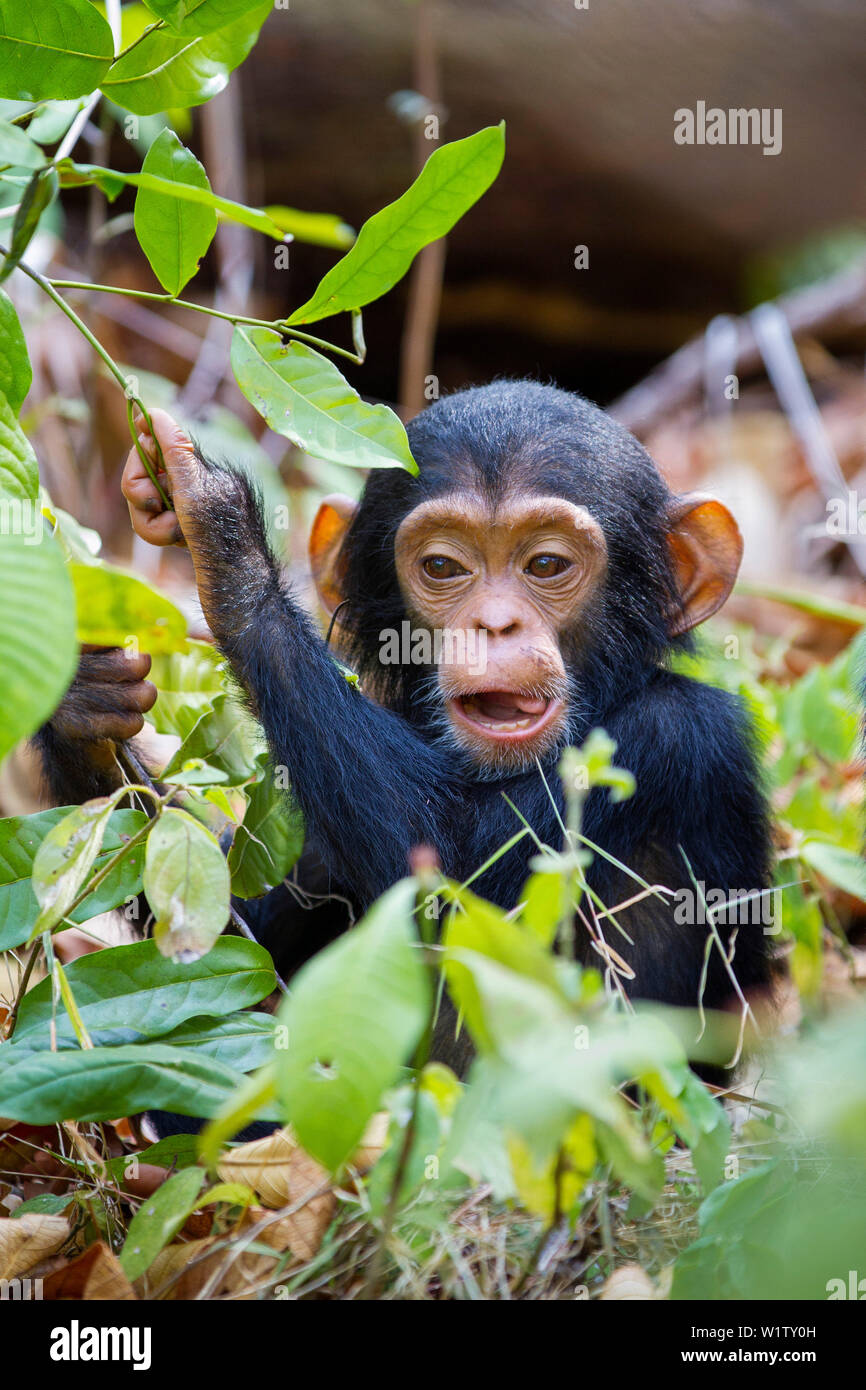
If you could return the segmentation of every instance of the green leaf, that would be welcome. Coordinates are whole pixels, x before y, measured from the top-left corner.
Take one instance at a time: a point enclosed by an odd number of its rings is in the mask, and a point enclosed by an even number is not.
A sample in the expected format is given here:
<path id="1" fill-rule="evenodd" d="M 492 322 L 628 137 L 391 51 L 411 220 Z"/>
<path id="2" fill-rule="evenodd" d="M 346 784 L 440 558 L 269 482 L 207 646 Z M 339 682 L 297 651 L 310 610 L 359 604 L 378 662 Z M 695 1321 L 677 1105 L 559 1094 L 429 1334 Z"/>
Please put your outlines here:
<path id="1" fill-rule="evenodd" d="M 799 854 L 803 861 L 829 881 L 860 900 L 866 902 L 866 864 L 861 855 L 816 838 L 809 838 L 800 847 Z"/>
<path id="2" fill-rule="evenodd" d="M 4 0 L 0 13 L 0 96 L 13 100 L 30 101 L 71 98 L 87 94 L 97 87 L 108 70 L 114 50 L 112 34 L 108 23 L 88 0 Z"/>
<path id="3" fill-rule="evenodd" d="M 0 620 L 0 759 L 21 739 L 35 732 L 53 712 L 73 677 L 79 659 L 75 634 L 73 593 L 66 568 L 56 544 L 44 534 L 36 545 L 24 534 L 8 534 L 0 530 L 0 592 L 3 596 Z"/>
<path id="4" fill-rule="evenodd" d="M 210 950 L 228 921 L 230 905 L 229 871 L 217 840 L 203 825 L 183 810 L 169 808 L 163 812 L 147 839 L 143 884 L 148 902 L 156 918 L 153 937 L 161 953 L 178 962 L 187 963 L 203 956 Z"/>
<path id="5" fill-rule="evenodd" d="M 174 603 L 135 575 L 107 565 L 70 564 L 69 571 L 74 586 L 78 620 L 78 638 L 81 643 L 128 648 L 133 637 L 143 652 L 156 653 L 182 649 L 186 639 L 186 618 Z"/>
<path id="6" fill-rule="evenodd" d="M 192 1211 L 205 1179 L 205 1172 L 199 1167 L 188 1167 L 170 1177 L 149 1197 L 144 1200 L 132 1219 L 119 1259 L 128 1279 L 132 1281 L 144 1274 L 159 1253 L 182 1227 Z"/>
<path id="7" fill-rule="evenodd" d="M 212 208 L 185 202 L 140 187 L 135 200 L 134 220 L 136 236 L 157 278 L 167 292 L 176 296 L 195 274 L 216 232 L 218 218 Z M 141 172 L 153 174 L 176 184 L 191 185 L 210 192 L 210 184 L 203 166 L 170 129 L 166 127 L 151 144 Z"/>
<path id="8" fill-rule="evenodd" d="M 4 394 L 0 394 L 0 496 L 16 499 L 28 505 L 26 516 L 30 523 L 31 544 L 35 543 L 33 537 L 41 536 L 42 526 L 39 508 L 35 505 L 39 487 L 37 460 L 31 446 L 18 423 L 17 412 Z M 10 528 L 4 517 L 2 534 L 7 534 Z M 0 346 L 0 371 L 6 351 Z M 0 321 L 0 332 L 4 327 Z"/>
<path id="9" fill-rule="evenodd" d="M 416 893 L 415 880 L 403 880 L 390 889 L 355 928 L 323 950 L 298 973 L 278 1018 L 288 1029 L 288 1048 L 276 1053 L 278 1093 L 301 1147 L 333 1172 L 352 1155 L 385 1090 L 393 1084 L 425 1027 L 430 1001 L 429 979 L 415 941 L 412 917 Z"/>
<path id="10" fill-rule="evenodd" d="M 481 998 L 474 981 L 472 972 L 463 962 L 462 952 L 480 953 L 509 968 L 523 981 L 534 981 L 551 991 L 553 999 L 564 1005 L 566 1001 L 560 990 L 555 958 L 532 933 L 508 919 L 503 910 L 462 889 L 458 899 L 464 910 L 450 917 L 443 936 L 445 951 L 445 973 L 452 993 L 464 1011 L 470 1030 L 486 1049 L 495 1045 L 485 1022 Z"/>
<path id="11" fill-rule="evenodd" d="M 47 145 L 54 144 L 62 139 L 78 112 L 82 109 L 85 101 L 81 98 L 62 101 L 54 101 L 38 110 L 29 122 L 27 128 L 27 133 L 31 140 Z"/>
<path id="12" fill-rule="evenodd" d="M 15 166 L 19 168 L 40 169 L 46 164 L 46 158 L 43 152 L 24 130 L 8 121 L 0 120 L 0 165 Z"/>
<path id="13" fill-rule="evenodd" d="M 275 988 L 275 979 L 270 957 L 263 947 L 244 939 L 226 936 L 220 939 L 206 956 L 188 965 L 174 963 L 161 956 L 153 940 L 113 947 L 78 958 L 65 969 L 84 1024 L 91 1036 L 113 1033 L 125 1043 L 164 1035 L 194 1017 L 221 1017 L 259 1002 Z M 44 980 L 24 996 L 12 1045 L 33 1048 L 50 1047 L 53 1010 L 50 980 Z M 57 1040 L 74 1038 L 71 1023 L 62 1015 L 56 1021 Z"/>
<path id="14" fill-rule="evenodd" d="M 40 908 L 31 885 L 31 872 L 37 851 L 49 830 L 72 811 L 72 806 L 48 809 L 31 815 L 0 820 L 0 951 L 11 949 L 24 943 L 30 936 Z M 70 920 L 80 923 L 122 904 L 140 891 L 145 848 L 141 845 L 124 857 L 99 887 L 80 904 L 71 915 Z M 113 812 L 106 828 L 101 849 L 94 860 L 93 871 L 100 872 L 119 848 L 147 822 L 144 812 L 124 809 Z"/>
<path id="15" fill-rule="evenodd" d="M 17 415 L 31 386 L 32 371 L 25 339 L 15 307 L 4 291 L 0 290 L 0 391 L 13 412 Z M 0 488 L 4 487 L 0 473 Z M 36 496 L 28 491 L 28 496 Z M 35 457 L 32 463 L 35 469 Z"/>
<path id="16" fill-rule="evenodd" d="M 71 810 L 49 830 L 34 856 L 32 883 L 40 910 L 30 936 L 50 930 L 62 921 L 87 880 L 96 857 L 99 852 L 110 815 L 126 789 L 121 788 L 111 796 L 95 798 Z"/>
<path id="17" fill-rule="evenodd" d="M 284 232 L 305 243 L 342 250 L 351 246 L 355 239 L 355 230 L 334 214 L 314 213 L 277 204 L 268 206 L 263 210 Z"/>
<path id="18" fill-rule="evenodd" d="M 148 9 L 177 33 L 190 34 L 205 34 L 227 26 L 257 6 L 261 0 L 145 0 Z"/>
<path id="19" fill-rule="evenodd" d="M 387 406 L 365 404 L 331 361 L 299 341 L 284 343 L 280 335 L 269 330 L 238 325 L 232 336 L 231 365 L 239 387 L 272 429 L 312 455 L 343 465 L 362 468 L 401 467 L 417 474 L 403 424 Z"/>
<path id="20" fill-rule="evenodd" d="M 59 190 L 59 180 L 53 168 L 35 172 L 26 187 L 14 220 L 9 252 L 0 266 L 0 282 L 6 279 L 22 259 L 36 231 L 41 217 L 54 200 Z"/>
<path id="21" fill-rule="evenodd" d="M 247 782 L 257 773 L 267 754 L 267 745 L 261 728 L 237 700 L 225 694 L 219 694 L 212 698 L 212 710 L 204 712 L 166 767 L 163 775 L 169 779 L 183 770 L 185 764 L 198 759 L 226 774 L 227 785 L 238 786 Z"/>
<path id="22" fill-rule="evenodd" d="M 371 217 L 362 227 L 353 248 L 325 276 L 310 299 L 290 316 L 289 324 L 310 323 L 342 311 L 360 308 L 384 294 L 404 276 L 416 254 L 426 245 L 445 235 L 492 183 L 499 172 L 504 156 L 504 123 L 484 129 L 464 139 L 445 144 L 431 154 L 420 174 L 404 195 Z"/>
<path id="23" fill-rule="evenodd" d="M 274 1055 L 276 1022 L 273 1015 L 267 1013 L 242 1011 L 225 1019 L 192 1018 L 160 1039 L 162 1043 L 176 1047 L 193 1049 L 243 1073 L 254 1071 L 271 1061 Z"/>
<path id="24" fill-rule="evenodd" d="M 11 1042 L 0 1044 L 0 1113 L 7 1118 L 35 1125 L 52 1124 L 69 1118 L 84 1121 L 110 1120 L 146 1109 L 164 1109 L 183 1114 L 208 1117 L 221 1109 L 245 1078 L 203 1054 L 157 1044 L 68 1050 L 53 1053 L 50 1049 L 34 1051 Z"/>
<path id="25" fill-rule="evenodd" d="M 42 1215 L 61 1215 L 74 1199 L 69 1192 L 61 1194 L 55 1194 L 45 1193 L 21 1202 L 10 1215 L 16 1220 L 24 1215 L 31 1213 Z"/>
<path id="26" fill-rule="evenodd" d="M 169 179 L 149 173 L 125 173 L 98 166 L 74 163 L 66 159 L 58 167 L 62 187 L 79 187 L 97 184 L 110 200 L 114 200 L 126 184 L 184 202 L 213 209 L 224 219 L 245 225 L 279 241 L 287 239 L 284 230 L 263 211 L 243 205 L 192 184 L 174 183 Z"/>
<path id="27" fill-rule="evenodd" d="M 232 892 L 243 899 L 259 897 L 283 881 L 299 857 L 304 844 L 304 822 L 300 811 L 290 811 L 286 795 L 276 788 L 273 775 L 268 771 L 262 781 L 253 786 L 242 824 L 237 830 L 228 857 Z"/>
<path id="28" fill-rule="evenodd" d="M 201 716 L 213 709 L 213 697 L 225 692 L 222 671 L 226 664 L 220 653 L 209 643 L 188 639 L 184 649 L 154 657 L 149 678 L 158 688 L 158 699 L 147 717 L 159 734 L 171 734 L 186 739 Z"/>
<path id="29" fill-rule="evenodd" d="M 177 35 L 163 29 L 148 33 L 135 48 L 112 65 L 109 75 L 98 84 L 103 92 L 121 107 L 140 115 L 150 115 L 170 109 L 192 107 L 207 101 L 225 88 L 230 73 L 245 60 L 265 20 L 272 11 L 271 0 L 266 0 L 223 29 L 201 36 Z"/>

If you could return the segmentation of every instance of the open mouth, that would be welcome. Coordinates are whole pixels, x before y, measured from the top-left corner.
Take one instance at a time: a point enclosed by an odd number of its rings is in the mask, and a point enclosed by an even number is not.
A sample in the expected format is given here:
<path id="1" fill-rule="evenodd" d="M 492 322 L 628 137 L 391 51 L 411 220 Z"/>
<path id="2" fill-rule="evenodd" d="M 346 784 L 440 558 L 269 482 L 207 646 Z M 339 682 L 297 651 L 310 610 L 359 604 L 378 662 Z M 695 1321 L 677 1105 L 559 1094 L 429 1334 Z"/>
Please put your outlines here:
<path id="1" fill-rule="evenodd" d="M 448 704 L 453 716 L 459 723 L 488 738 L 504 742 L 518 742 L 533 738 L 550 725 L 562 709 L 562 701 L 556 698 L 539 697 L 512 691 L 490 690 L 469 693 L 449 700 Z"/>

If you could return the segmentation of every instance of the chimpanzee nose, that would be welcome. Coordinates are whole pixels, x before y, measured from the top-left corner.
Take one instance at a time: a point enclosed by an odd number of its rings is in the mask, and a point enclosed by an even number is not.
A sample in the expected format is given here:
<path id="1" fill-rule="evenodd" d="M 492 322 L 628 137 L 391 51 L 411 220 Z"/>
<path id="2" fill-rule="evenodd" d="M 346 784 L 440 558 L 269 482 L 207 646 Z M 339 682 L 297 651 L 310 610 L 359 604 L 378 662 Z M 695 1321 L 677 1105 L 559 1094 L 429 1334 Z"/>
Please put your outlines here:
<path id="1" fill-rule="evenodd" d="M 479 604 L 472 616 L 474 626 L 477 630 L 486 632 L 489 637 L 504 637 L 516 635 L 521 625 L 519 616 L 513 603 L 491 595 Z"/>

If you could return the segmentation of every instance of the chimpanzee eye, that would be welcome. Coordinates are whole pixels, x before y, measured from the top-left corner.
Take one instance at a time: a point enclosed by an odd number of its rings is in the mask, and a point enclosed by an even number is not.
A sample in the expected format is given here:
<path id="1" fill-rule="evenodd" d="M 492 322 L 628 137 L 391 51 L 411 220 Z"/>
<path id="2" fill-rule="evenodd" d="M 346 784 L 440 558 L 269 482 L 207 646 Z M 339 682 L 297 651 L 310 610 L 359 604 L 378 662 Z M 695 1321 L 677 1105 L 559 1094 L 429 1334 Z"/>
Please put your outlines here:
<path id="1" fill-rule="evenodd" d="M 561 556 L 549 554 L 541 554 L 535 556 L 525 568 L 525 572 L 536 578 L 543 579 L 550 578 L 561 574 L 571 567 L 571 561 Z"/>
<path id="2" fill-rule="evenodd" d="M 433 555 L 425 558 L 422 563 L 422 568 L 427 575 L 434 579 L 447 579 L 468 573 L 458 562 L 450 557 L 442 555 Z"/>

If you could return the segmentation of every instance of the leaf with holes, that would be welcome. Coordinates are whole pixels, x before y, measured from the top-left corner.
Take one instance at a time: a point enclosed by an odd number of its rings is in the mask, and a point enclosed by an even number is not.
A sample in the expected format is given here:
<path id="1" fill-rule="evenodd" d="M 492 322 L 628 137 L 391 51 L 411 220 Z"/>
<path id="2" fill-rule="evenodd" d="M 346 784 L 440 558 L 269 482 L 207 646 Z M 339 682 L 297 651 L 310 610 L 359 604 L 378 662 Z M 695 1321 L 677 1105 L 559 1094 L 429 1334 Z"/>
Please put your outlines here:
<path id="1" fill-rule="evenodd" d="M 415 937 L 412 917 L 416 895 L 415 880 L 403 880 L 390 889 L 355 928 L 324 949 L 298 973 L 278 1018 L 288 1031 L 288 1047 L 276 1055 L 278 1092 L 286 1116 L 303 1148 L 333 1173 L 352 1156 L 386 1089 L 395 1082 L 424 1029 L 430 1006 L 430 983 Z"/>
<path id="2" fill-rule="evenodd" d="M 199 821 L 180 809 L 170 808 L 164 811 L 148 837 L 144 873 L 144 890 L 156 920 L 152 935 L 162 954 L 180 963 L 190 963 L 209 951 L 228 921 L 230 905 L 229 871 L 217 840 Z"/>

